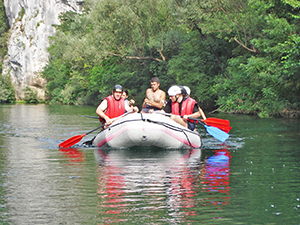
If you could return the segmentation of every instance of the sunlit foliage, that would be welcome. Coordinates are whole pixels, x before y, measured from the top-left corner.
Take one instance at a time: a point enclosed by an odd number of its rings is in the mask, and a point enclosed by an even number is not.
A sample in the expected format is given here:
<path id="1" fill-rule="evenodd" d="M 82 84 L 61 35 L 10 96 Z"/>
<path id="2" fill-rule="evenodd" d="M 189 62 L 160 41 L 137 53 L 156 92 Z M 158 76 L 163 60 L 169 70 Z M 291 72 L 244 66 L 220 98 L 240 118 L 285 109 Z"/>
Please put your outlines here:
<path id="1" fill-rule="evenodd" d="M 166 91 L 171 84 L 188 85 L 192 91 L 191 96 L 197 100 L 205 110 L 217 109 L 227 112 L 257 114 L 262 117 L 281 115 L 284 110 L 298 110 L 300 101 L 299 78 L 299 2 L 290 0 L 228 0 L 224 1 L 214 0 L 203 1 L 195 0 L 186 1 L 182 0 L 88 0 L 85 5 L 85 10 L 82 14 L 68 13 L 61 16 L 62 25 L 57 26 L 56 36 L 52 37 L 49 52 L 51 56 L 50 62 L 45 69 L 43 76 L 48 80 L 48 97 L 54 102 L 65 104 L 98 104 L 102 98 L 111 93 L 112 86 L 118 83 L 129 89 L 130 97 L 135 98 L 138 105 L 142 104 L 145 91 L 149 86 L 149 81 L 154 75 L 161 79 L 161 88 Z"/>

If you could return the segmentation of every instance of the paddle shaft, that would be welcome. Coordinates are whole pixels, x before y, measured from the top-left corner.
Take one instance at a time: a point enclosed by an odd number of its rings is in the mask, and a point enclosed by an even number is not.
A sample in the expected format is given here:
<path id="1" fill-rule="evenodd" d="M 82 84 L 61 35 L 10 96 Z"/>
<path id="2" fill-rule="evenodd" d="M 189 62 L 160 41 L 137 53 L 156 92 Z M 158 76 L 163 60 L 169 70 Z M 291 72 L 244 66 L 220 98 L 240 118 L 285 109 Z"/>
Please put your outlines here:
<path id="1" fill-rule="evenodd" d="M 90 118 L 97 119 L 98 119 L 100 118 L 96 116 L 92 116 L 82 115 L 78 115 L 78 116 Z"/>
<path id="2" fill-rule="evenodd" d="M 205 120 L 202 119 L 192 118 L 189 117 L 189 119 L 201 122 L 205 122 L 206 125 L 217 127 L 222 130 L 226 132 L 227 134 L 232 128 L 231 126 L 230 128 L 230 124 L 229 120 L 222 119 L 216 118 L 214 118 L 210 117 Z M 95 116 L 79 115 L 80 116 L 95 119 L 99 119 L 99 117 Z M 171 113 L 170 115 L 172 115 Z"/>
<path id="3" fill-rule="evenodd" d="M 183 116 L 173 114 L 160 112 L 161 111 L 153 111 L 156 113 L 165 115 L 170 116 L 177 116 L 183 118 Z M 188 119 L 199 121 L 200 124 L 205 125 L 202 121 L 201 123 L 201 119 L 199 119 L 188 117 Z"/>
<path id="4" fill-rule="evenodd" d="M 112 118 L 111 121 L 114 121 L 118 119 L 127 115 L 133 111 L 134 110 L 131 110 L 127 112 L 118 117 Z M 103 124 L 97 128 L 94 129 L 86 133 L 85 135 L 87 135 L 103 127 L 104 126 L 108 125 L 106 124 L 107 123 Z"/>
<path id="5" fill-rule="evenodd" d="M 230 128 L 230 124 L 229 120 L 227 120 L 216 118 L 207 118 L 206 120 L 200 119 L 189 117 L 187 118 L 191 120 L 197 121 L 201 124 L 203 125 L 207 124 L 205 125 L 216 127 L 227 133 L 233 128 L 231 126 Z M 166 115 L 170 116 L 174 115 L 174 114 L 159 112 L 161 111 L 155 111 L 155 113 L 163 114 Z M 177 115 L 174 116 L 178 116 L 182 118 L 183 118 L 183 116 Z"/>
<path id="6" fill-rule="evenodd" d="M 207 132 L 215 138 L 222 142 L 223 142 L 230 136 L 225 132 L 216 127 L 209 126 L 204 123 L 200 120 L 199 123 L 204 126 Z M 153 111 L 156 113 L 171 116 L 178 116 L 182 118 L 183 118 L 183 116 L 171 114 L 169 113 L 165 113 L 157 111 Z M 194 119 L 189 117 L 187 118 L 190 119 Z M 195 119 L 196 120 L 198 120 L 199 119 Z"/>
<path id="7" fill-rule="evenodd" d="M 102 124 L 102 125 L 86 133 L 85 135 L 87 135 L 101 128 L 107 124 Z"/>
<path id="8" fill-rule="evenodd" d="M 63 148 L 67 148 L 72 146 L 77 143 L 85 136 L 103 127 L 108 124 L 102 124 L 102 125 L 82 135 L 77 135 L 70 138 L 59 144 L 59 147 Z M 125 116 L 133 111 L 132 109 L 131 111 L 127 112 L 124 114 L 118 117 L 112 119 L 112 121 L 114 121 L 124 116 Z"/>

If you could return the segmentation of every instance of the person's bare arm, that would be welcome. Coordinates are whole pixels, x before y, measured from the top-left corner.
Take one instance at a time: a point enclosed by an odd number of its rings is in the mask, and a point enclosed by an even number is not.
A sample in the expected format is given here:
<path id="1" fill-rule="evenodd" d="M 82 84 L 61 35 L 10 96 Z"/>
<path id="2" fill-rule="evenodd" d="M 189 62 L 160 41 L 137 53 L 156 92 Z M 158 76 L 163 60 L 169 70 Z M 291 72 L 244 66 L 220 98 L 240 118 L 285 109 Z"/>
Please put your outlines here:
<path id="1" fill-rule="evenodd" d="M 205 121 L 206 117 L 202 109 L 198 106 L 199 111 L 196 112 L 192 114 L 188 115 L 184 115 L 184 119 L 187 119 L 188 117 L 193 118 L 197 118 L 201 116 Z"/>
<path id="2" fill-rule="evenodd" d="M 161 91 L 161 97 L 160 102 L 162 106 L 161 108 L 166 105 L 166 93 L 163 91 Z"/>
<path id="3" fill-rule="evenodd" d="M 146 97 L 144 101 L 147 105 L 152 106 L 157 108 L 161 108 L 160 109 L 164 106 L 164 103 L 166 96 L 165 92 L 161 91 L 160 92 L 159 100 L 158 102 L 149 100 L 147 97 Z"/>
<path id="4" fill-rule="evenodd" d="M 125 104 L 125 110 L 128 112 L 132 110 L 135 112 L 138 112 L 139 110 L 137 106 L 130 106 L 127 104 Z"/>
<path id="5" fill-rule="evenodd" d="M 96 110 L 96 114 L 100 117 L 104 119 L 107 125 L 110 125 L 112 122 L 110 118 L 104 113 L 107 108 L 107 101 L 106 99 L 102 101 L 99 105 Z"/>
<path id="6" fill-rule="evenodd" d="M 204 120 L 206 120 L 206 116 L 202 109 L 199 107 L 198 106 L 200 114 Z"/>
<path id="7" fill-rule="evenodd" d="M 186 115 L 185 115 L 182 117 L 186 120 L 189 118 L 198 118 L 200 116 L 200 112 L 198 111 L 192 114 Z"/>

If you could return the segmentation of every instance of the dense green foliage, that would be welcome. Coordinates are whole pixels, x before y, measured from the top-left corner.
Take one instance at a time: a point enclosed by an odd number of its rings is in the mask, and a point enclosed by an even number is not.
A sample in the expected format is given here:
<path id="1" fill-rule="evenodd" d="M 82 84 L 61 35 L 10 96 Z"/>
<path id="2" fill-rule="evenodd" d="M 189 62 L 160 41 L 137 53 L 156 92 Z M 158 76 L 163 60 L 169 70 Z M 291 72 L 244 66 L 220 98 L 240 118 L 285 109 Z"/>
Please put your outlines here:
<path id="1" fill-rule="evenodd" d="M 7 46 L 8 34 L 7 32 L 9 28 L 7 18 L 5 12 L 5 10 L 3 0 L 0 0 L 0 68 L 2 72 L 2 64 L 5 54 L 6 56 L 7 50 Z"/>
<path id="2" fill-rule="evenodd" d="M 26 103 L 33 104 L 41 103 L 42 102 L 38 99 L 37 94 L 37 92 L 32 90 L 28 87 L 27 86 L 24 90 L 24 96 L 25 94 L 24 100 Z"/>
<path id="3" fill-rule="evenodd" d="M 0 0 L 0 74 L 2 73 L 2 66 L 4 58 L 7 52 L 7 48 L 8 34 L 8 30 L 9 28 L 4 6 L 3 0 Z M 0 103 L 11 103 L 15 101 L 15 99 L 14 94 L 15 96 L 14 90 L 10 81 L 9 76 L 6 75 L 2 76 L 0 75 Z"/>
<path id="4" fill-rule="evenodd" d="M 191 96 L 201 103 L 203 110 L 210 110 L 218 107 L 221 111 L 230 112 L 257 114 L 262 117 L 273 115 L 283 115 L 285 111 L 298 110 L 300 101 L 299 51 L 300 35 L 300 2 L 291 0 L 209 0 L 204 2 L 196 0 L 147 0 L 143 1 L 131 0 L 87 0 L 82 14 L 67 13 L 61 17 L 62 24 L 58 26 L 56 35 L 51 38 L 51 46 L 49 50 L 51 57 L 50 63 L 46 66 L 43 75 L 48 81 L 48 96 L 52 102 L 67 104 L 98 104 L 102 98 L 111 93 L 113 85 L 119 83 L 129 90 L 130 96 L 136 99 L 137 104 L 141 105 L 151 77 L 156 76 L 161 79 L 161 88 L 166 91 L 171 84 L 188 85 L 192 91 Z"/>
<path id="5" fill-rule="evenodd" d="M 9 78 L 9 76 L 0 76 L 0 103 L 11 103 L 15 102 L 15 93 Z"/>

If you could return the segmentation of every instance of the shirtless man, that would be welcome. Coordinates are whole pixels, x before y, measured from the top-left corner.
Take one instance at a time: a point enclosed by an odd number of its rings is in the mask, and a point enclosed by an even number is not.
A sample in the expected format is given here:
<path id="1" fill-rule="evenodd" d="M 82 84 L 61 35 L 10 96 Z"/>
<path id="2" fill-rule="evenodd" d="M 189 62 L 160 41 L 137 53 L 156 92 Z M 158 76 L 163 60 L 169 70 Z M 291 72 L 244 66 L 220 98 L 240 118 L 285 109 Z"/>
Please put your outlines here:
<path id="1" fill-rule="evenodd" d="M 166 93 L 163 91 L 159 89 L 160 82 L 158 78 L 156 77 L 154 77 L 150 80 L 151 88 L 147 89 L 146 94 L 146 98 L 144 99 L 143 108 L 141 111 L 141 113 L 149 113 L 149 110 L 153 111 L 154 110 L 159 110 L 163 107 L 165 103 Z"/>

